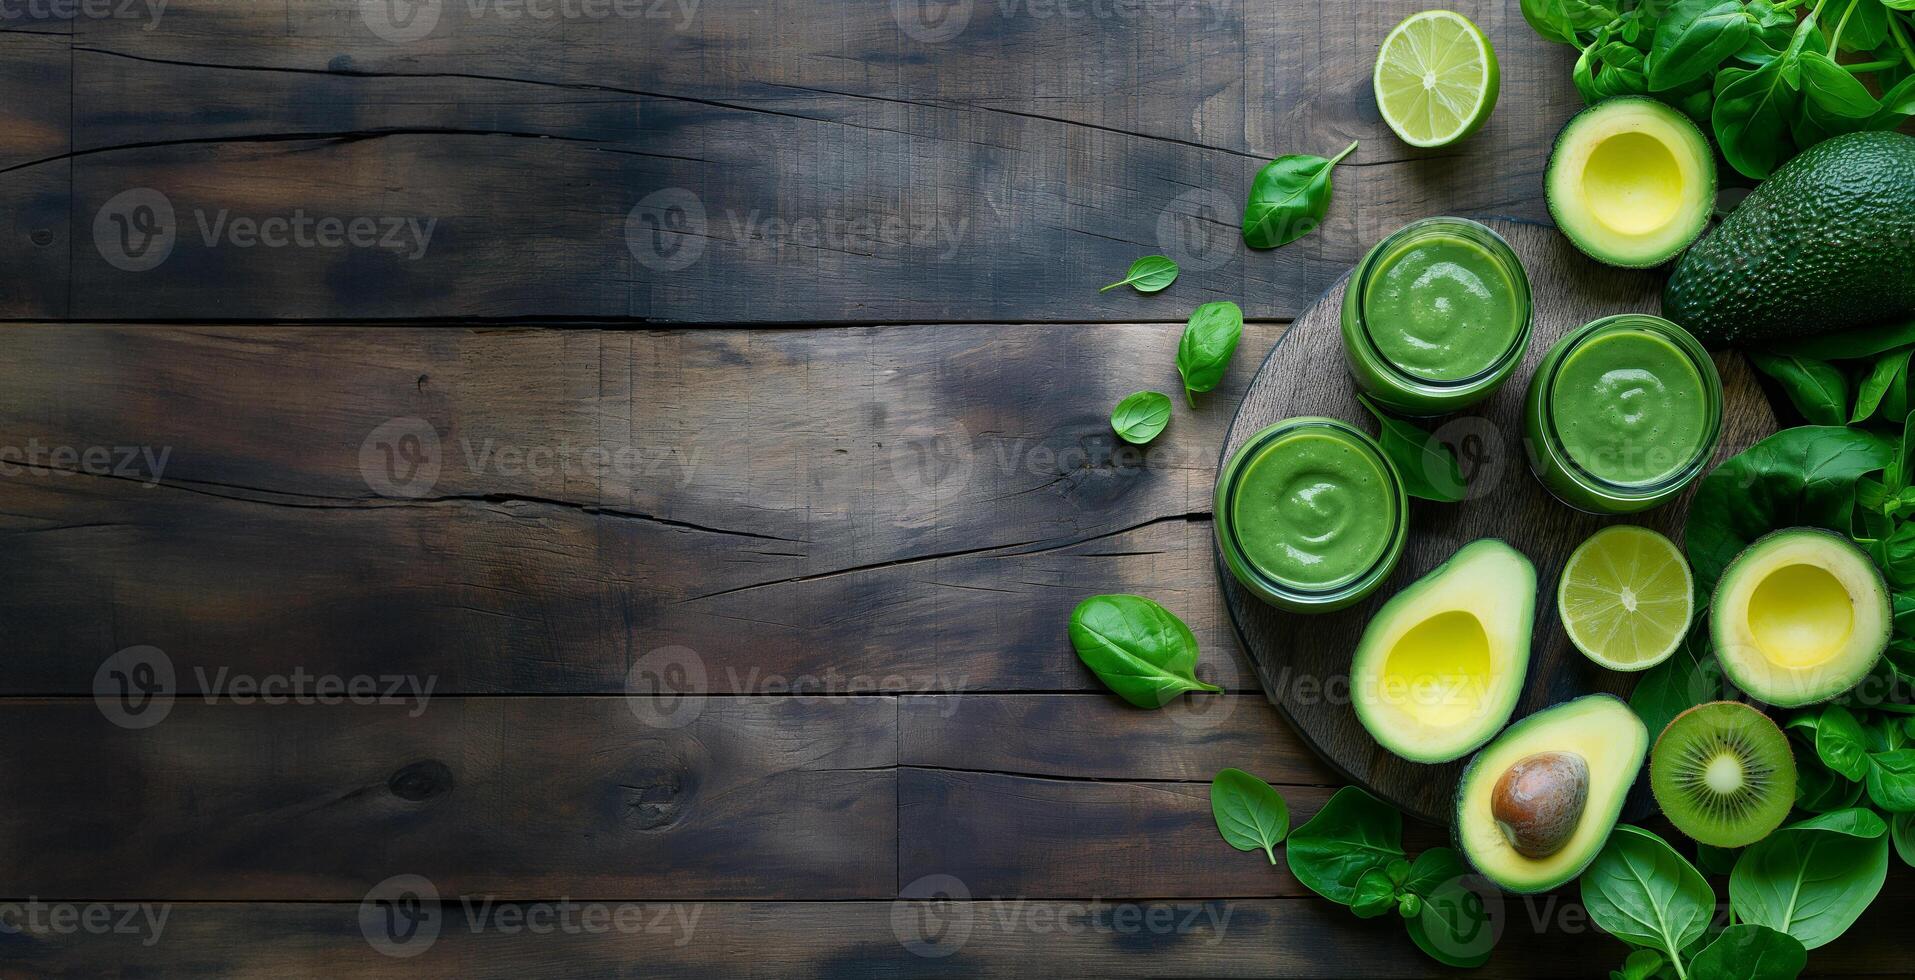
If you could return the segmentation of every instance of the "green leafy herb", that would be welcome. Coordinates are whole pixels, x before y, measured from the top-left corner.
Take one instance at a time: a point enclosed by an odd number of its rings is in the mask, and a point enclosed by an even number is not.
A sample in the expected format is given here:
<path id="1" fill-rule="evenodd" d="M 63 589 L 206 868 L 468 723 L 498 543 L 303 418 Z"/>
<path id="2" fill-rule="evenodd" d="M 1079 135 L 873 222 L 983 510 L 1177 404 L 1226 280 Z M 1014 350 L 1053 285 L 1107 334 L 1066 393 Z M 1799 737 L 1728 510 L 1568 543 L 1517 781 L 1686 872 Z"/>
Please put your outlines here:
<path id="1" fill-rule="evenodd" d="M 1379 445 L 1401 476 L 1406 492 L 1411 496 L 1442 502 L 1455 502 L 1464 499 L 1467 488 L 1456 457 L 1451 448 L 1416 426 L 1389 416 L 1368 398 L 1359 393 L 1358 400 L 1378 421 L 1380 428 Z"/>
<path id="2" fill-rule="evenodd" d="M 1753 21 L 1739 0 L 1678 0 L 1664 15 L 1656 30 L 1649 60 L 1648 84 L 1651 91 L 1662 92 L 1708 76 L 1725 60 L 1743 47 L 1752 31 Z"/>
<path id="3" fill-rule="evenodd" d="M 1814 337 L 1805 337 L 1774 348 L 1804 357 L 1826 360 L 1848 360 L 1872 357 L 1915 342 L 1915 320 L 1904 323 L 1855 328 Z"/>
<path id="4" fill-rule="evenodd" d="M 1112 412 L 1111 423 L 1114 431 L 1127 442 L 1140 445 L 1150 442 L 1166 428 L 1171 415 L 1172 405 L 1169 396 L 1153 391 L 1140 391 L 1123 398 Z"/>
<path id="5" fill-rule="evenodd" d="M 1472 886 L 1483 887 L 1452 849 L 1438 846 L 1417 855 L 1403 887 L 1420 899 L 1413 915 L 1405 916 L 1406 929 L 1414 942 L 1429 956 L 1449 966 L 1468 969 L 1487 963 L 1497 939 L 1481 894 Z"/>
<path id="6" fill-rule="evenodd" d="M 1371 868 L 1357 880 L 1350 906 L 1352 912 L 1360 918 L 1374 918 L 1382 916 L 1398 907 L 1398 887 L 1384 868 Z"/>
<path id="7" fill-rule="evenodd" d="M 1358 143 L 1353 142 L 1335 157 L 1328 159 L 1311 155 L 1285 155 L 1264 166 L 1253 181 L 1242 219 L 1242 237 L 1246 245 L 1255 248 L 1275 248 L 1295 241 L 1317 228 L 1327 213 L 1333 189 L 1331 174 L 1334 167 L 1356 150 Z"/>
<path id="8" fill-rule="evenodd" d="M 1357 882 L 1371 869 L 1387 869 L 1392 861 L 1406 859 L 1401 844 L 1402 814 L 1356 787 L 1349 785 L 1339 790 L 1311 820 L 1293 830 L 1286 845 L 1286 860 L 1293 876 L 1316 893 L 1341 904 L 1350 905 L 1356 897 Z"/>
<path id="9" fill-rule="evenodd" d="M 1797 411 L 1809 422 L 1816 425 L 1843 425 L 1848 418 L 1848 387 L 1845 375 L 1835 366 L 1824 361 L 1787 354 L 1773 354 L 1751 351 L 1748 355 L 1758 369 L 1777 381 Z"/>
<path id="10" fill-rule="evenodd" d="M 1672 962 L 1679 962 L 1682 951 L 1704 935 L 1715 910 L 1715 896 L 1706 879 L 1663 840 L 1651 832 L 1629 825 L 1619 825 L 1581 879 L 1581 895 L 1592 921 L 1603 930 L 1628 943 L 1658 951 Z"/>
<path id="11" fill-rule="evenodd" d="M 1725 68 L 1716 76 L 1711 124 L 1725 157 L 1740 173 L 1759 179 L 1766 178 L 1795 152 L 1788 123 L 1797 106 L 1797 94 L 1785 79 L 1784 67 L 1791 62 L 1785 55 L 1755 69 Z"/>
<path id="12" fill-rule="evenodd" d="M 1891 825 L 1891 836 L 1895 851 L 1905 865 L 1915 867 L 1915 813 L 1899 813 L 1894 815 Z"/>
<path id="13" fill-rule="evenodd" d="M 1611 980 L 1649 980 L 1657 975 L 1664 962 L 1662 954 L 1650 949 L 1636 949 L 1629 954 L 1621 970 L 1609 972 Z"/>
<path id="14" fill-rule="evenodd" d="M 1141 293 L 1152 293 L 1163 290 L 1177 278 L 1179 270 L 1177 264 L 1167 256 L 1151 255 L 1136 260 L 1130 267 L 1125 278 L 1101 288 L 1100 293 L 1128 284 Z"/>
<path id="15" fill-rule="evenodd" d="M 1807 51 L 1800 56 L 1803 93 L 1809 102 L 1836 117 L 1859 120 L 1871 118 L 1882 106 L 1859 79 L 1828 56 L 1819 52 Z"/>
<path id="16" fill-rule="evenodd" d="M 1078 656 L 1107 687 L 1138 708 L 1158 708 L 1187 691 L 1221 691 L 1219 687 L 1198 680 L 1194 673 L 1199 652 L 1195 636 L 1181 620 L 1152 600 L 1138 595 L 1094 595 L 1080 602 L 1071 616 L 1068 633 Z"/>
<path id="17" fill-rule="evenodd" d="M 1743 922 L 1761 925 L 1792 935 L 1807 949 L 1815 949 L 1839 937 L 1877 896 L 1886 877 L 1888 847 L 1887 827 L 1880 817 L 1863 808 L 1835 811 L 1781 829 L 1746 849 L 1730 877 L 1731 905 L 1736 916 Z"/>
<path id="18" fill-rule="evenodd" d="M 1213 817 L 1224 840 L 1240 851 L 1264 850 L 1272 865 L 1276 863 L 1273 846 L 1283 841 L 1289 830 L 1290 820 L 1287 804 L 1279 792 L 1262 780 L 1242 770 L 1228 767 L 1216 774 L 1211 784 L 1210 794 Z"/>
<path id="19" fill-rule="evenodd" d="M 1629 698 L 1629 705 L 1650 731 L 1661 732 L 1681 711 L 1720 697 L 1724 684 L 1720 663 L 1711 653 L 1707 628 L 1697 628 L 1690 631 L 1671 658 L 1645 672 Z"/>
<path id="20" fill-rule="evenodd" d="M 1870 800 L 1883 809 L 1892 813 L 1915 812 L 1915 749 L 1904 748 L 1870 754 L 1866 760 L 1866 788 Z"/>
<path id="21" fill-rule="evenodd" d="M 1615 19 L 1620 13 L 1617 0 L 1521 0 L 1520 8 L 1524 17 L 1536 32 L 1549 40 L 1566 44 L 1576 44 L 1576 33 L 1594 29 Z"/>
<path id="22" fill-rule="evenodd" d="M 1223 301 L 1203 304 L 1191 314 L 1181 338 L 1176 359 L 1177 368 L 1184 382 L 1187 403 L 1194 406 L 1194 393 L 1212 391 L 1220 382 L 1239 344 L 1243 329 L 1242 310 L 1233 302 Z"/>
<path id="23" fill-rule="evenodd" d="M 1703 980 L 1794 980 L 1806 966 L 1807 954 L 1803 944 L 1795 938 L 1762 925 L 1740 924 L 1729 926 L 1701 951 L 1689 965 L 1689 976 Z"/>
<path id="24" fill-rule="evenodd" d="M 1842 810 L 1854 806 L 1860 798 L 1863 788 L 1861 783 L 1847 780 L 1821 766 L 1812 748 L 1792 743 L 1791 748 L 1796 761 L 1798 772 L 1796 803 L 1798 809 L 1811 813 L 1824 813 Z"/>
<path id="25" fill-rule="evenodd" d="M 1856 405 L 1849 422 L 1858 423 L 1866 420 L 1874 415 L 1885 394 L 1898 375 L 1906 372 L 1911 353 L 1915 353 L 1915 348 L 1905 348 L 1885 354 L 1874 362 L 1867 377 L 1858 385 Z"/>
<path id="26" fill-rule="evenodd" d="M 1861 780 L 1868 771 L 1867 747 L 1861 725 L 1847 709 L 1839 705 L 1831 705 L 1823 709 L 1815 729 L 1815 748 L 1820 761 L 1831 770 L 1851 780 Z"/>

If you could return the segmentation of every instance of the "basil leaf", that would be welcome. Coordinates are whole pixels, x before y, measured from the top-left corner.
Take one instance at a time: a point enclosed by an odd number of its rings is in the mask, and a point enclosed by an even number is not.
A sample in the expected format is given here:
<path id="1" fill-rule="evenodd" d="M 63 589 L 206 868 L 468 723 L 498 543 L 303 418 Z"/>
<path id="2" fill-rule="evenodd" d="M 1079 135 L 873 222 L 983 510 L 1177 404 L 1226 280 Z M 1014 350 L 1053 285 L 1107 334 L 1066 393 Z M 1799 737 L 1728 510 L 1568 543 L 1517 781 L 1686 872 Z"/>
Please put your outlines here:
<path id="1" fill-rule="evenodd" d="M 1885 466 L 1891 457 L 1892 443 L 1879 435 L 1848 427 L 1800 426 L 1774 434 L 1721 464 L 1700 482 L 1685 531 L 1686 548 L 1701 596 L 1711 594 L 1722 571 L 1746 545 L 1775 528 L 1810 525 L 1846 533 L 1851 524 L 1856 480 Z"/>
<path id="2" fill-rule="evenodd" d="M 1849 119 L 1869 119 L 1881 108 L 1880 103 L 1857 77 L 1820 52 L 1808 51 L 1800 55 L 1803 93 L 1809 102 L 1835 115 Z"/>
<path id="3" fill-rule="evenodd" d="M 1486 964 L 1498 939 L 1479 888 L 1487 888 L 1449 847 L 1436 847 L 1417 855 L 1404 886 L 1421 900 L 1414 916 L 1406 918 L 1406 929 L 1415 944 L 1427 954 L 1447 966 L 1469 969 Z"/>
<path id="4" fill-rule="evenodd" d="M 1839 25 L 1839 50 L 1853 52 L 1869 52 L 1877 48 L 1889 37 L 1888 14 L 1881 0 L 1827 0 L 1821 19 L 1824 24 Z"/>
<path id="5" fill-rule="evenodd" d="M 1525 19 L 1538 34 L 1548 40 L 1565 44 L 1575 45 L 1577 31 L 1593 30 L 1617 18 L 1620 12 L 1617 0 L 1521 0 L 1520 8 Z"/>
<path id="6" fill-rule="evenodd" d="M 1353 902 L 1358 881 L 1371 869 L 1386 869 L 1394 861 L 1406 858 L 1401 845 L 1402 814 L 1353 785 L 1340 789 L 1311 820 L 1293 830 L 1286 844 L 1286 860 L 1293 877 L 1318 894 L 1346 906 Z"/>
<path id="7" fill-rule="evenodd" d="M 1630 953 L 1620 971 L 1611 971 L 1609 975 L 1612 980 L 1649 980 L 1657 975 L 1664 962 L 1663 956 L 1654 950 L 1638 949 Z"/>
<path id="8" fill-rule="evenodd" d="M 1860 724 L 1845 707 L 1832 705 L 1824 708 L 1814 729 L 1816 754 L 1828 769 L 1850 780 L 1861 780 L 1869 771 L 1869 762 L 1864 732 Z"/>
<path id="9" fill-rule="evenodd" d="M 1688 967 L 1688 975 L 1701 980 L 1795 980 L 1807 964 L 1807 953 L 1802 943 L 1793 937 L 1762 925 L 1741 924 L 1729 926 L 1698 954 Z"/>
<path id="10" fill-rule="evenodd" d="M 1242 770 L 1227 768 L 1217 773 L 1211 784 L 1210 793 L 1212 812 L 1220 834 L 1227 843 L 1241 851 L 1263 850 L 1272 864 L 1276 863 L 1273 847 L 1283 841 L 1289 830 L 1290 818 L 1287 804 L 1278 791 L 1262 780 Z"/>
<path id="11" fill-rule="evenodd" d="M 1848 413 L 1848 387 L 1844 373 L 1827 362 L 1791 355 L 1780 355 L 1752 351 L 1748 354 L 1757 369 L 1776 380 L 1798 412 L 1813 425 L 1841 425 L 1846 422 Z"/>
<path id="12" fill-rule="evenodd" d="M 1906 371 L 1911 354 L 1915 352 L 1915 348 L 1904 348 L 1883 355 L 1871 365 L 1870 373 L 1858 386 L 1856 404 L 1850 419 L 1851 424 L 1865 421 L 1874 415 L 1890 385 L 1898 375 Z"/>
<path id="13" fill-rule="evenodd" d="M 1674 962 L 1685 948 L 1703 936 L 1715 910 L 1715 896 L 1706 879 L 1663 840 L 1651 832 L 1629 825 L 1619 825 L 1581 878 L 1581 895 L 1592 921 L 1603 930 L 1630 944 L 1657 950 Z"/>
<path id="14" fill-rule="evenodd" d="M 1397 470 L 1409 496 L 1441 502 L 1456 502 L 1465 499 L 1467 487 L 1452 449 L 1417 426 L 1391 417 L 1363 394 L 1356 397 L 1380 425 L 1379 443 L 1385 456 Z"/>
<path id="15" fill-rule="evenodd" d="M 1797 151 L 1790 139 L 1789 123 L 1800 98 L 1785 79 L 1783 70 L 1793 62 L 1787 53 L 1757 69 L 1724 68 L 1716 75 L 1715 98 L 1710 121 L 1723 155 L 1738 172 L 1755 179 L 1764 179 Z"/>
<path id="16" fill-rule="evenodd" d="M 1125 285 L 1130 285 L 1140 293 L 1154 293 L 1167 287 L 1177 278 L 1179 271 L 1177 264 L 1167 256 L 1152 255 L 1137 259 L 1130 267 L 1125 278 L 1101 288 L 1100 293 Z"/>
<path id="17" fill-rule="evenodd" d="M 1180 341 L 1175 363 L 1184 382 L 1187 404 L 1194 406 L 1194 393 L 1212 391 L 1220 382 L 1239 344 L 1243 329 L 1242 310 L 1232 301 L 1205 303 L 1192 312 Z"/>
<path id="18" fill-rule="evenodd" d="M 1169 396 L 1153 391 L 1139 391 L 1122 399 L 1112 412 L 1111 423 L 1114 431 L 1127 442 L 1138 445 L 1147 444 L 1165 429 L 1171 416 L 1172 406 Z"/>
<path id="19" fill-rule="evenodd" d="M 1906 748 L 1871 754 L 1866 757 L 1866 788 L 1870 800 L 1883 809 L 1896 814 L 1915 812 L 1915 750 Z"/>
<path id="20" fill-rule="evenodd" d="M 1586 103 L 1592 104 L 1614 96 L 1644 94 L 1649 90 L 1643 52 L 1625 42 L 1607 39 L 1608 34 L 1598 34 L 1597 40 L 1585 48 L 1574 69 L 1572 77 Z"/>
<path id="21" fill-rule="evenodd" d="M 1648 62 L 1648 84 L 1651 91 L 1665 91 L 1713 73 L 1721 63 L 1742 47 L 1750 35 L 1752 23 L 1740 0 L 1680 0 L 1668 10 L 1657 28 Z"/>
<path id="22" fill-rule="evenodd" d="M 1902 122 L 1915 115 L 1915 74 L 1911 74 L 1886 91 L 1879 101 L 1881 107 L 1877 113 L 1869 119 L 1864 128 L 1874 130 L 1897 128 Z"/>
<path id="23" fill-rule="evenodd" d="M 1853 328 L 1816 337 L 1799 339 L 1783 345 L 1772 345 L 1771 349 L 1824 360 L 1845 360 L 1871 357 L 1915 342 L 1915 319 L 1904 323 L 1873 327 Z"/>
<path id="24" fill-rule="evenodd" d="M 1094 595 L 1079 603 L 1073 612 L 1068 630 L 1075 652 L 1106 686 L 1137 708 L 1158 708 L 1186 691 L 1222 691 L 1219 687 L 1198 680 L 1194 673 L 1199 652 L 1196 638 L 1184 623 L 1159 604 L 1139 595 Z"/>
<path id="25" fill-rule="evenodd" d="M 1356 150 L 1358 143 L 1354 141 L 1332 160 L 1310 155 L 1285 155 L 1264 166 L 1253 181 L 1242 219 L 1242 239 L 1251 248 L 1275 248 L 1297 240 L 1317 228 L 1327 213 L 1333 190 L 1331 174 L 1334 167 Z"/>
<path id="26" fill-rule="evenodd" d="M 1815 949 L 1841 936 L 1878 894 L 1886 877 L 1889 843 L 1884 822 L 1868 810 L 1853 809 L 1834 812 L 1784 828 L 1746 849 L 1730 877 L 1731 909 L 1742 922 L 1767 926 L 1795 937 L 1806 949 Z"/>

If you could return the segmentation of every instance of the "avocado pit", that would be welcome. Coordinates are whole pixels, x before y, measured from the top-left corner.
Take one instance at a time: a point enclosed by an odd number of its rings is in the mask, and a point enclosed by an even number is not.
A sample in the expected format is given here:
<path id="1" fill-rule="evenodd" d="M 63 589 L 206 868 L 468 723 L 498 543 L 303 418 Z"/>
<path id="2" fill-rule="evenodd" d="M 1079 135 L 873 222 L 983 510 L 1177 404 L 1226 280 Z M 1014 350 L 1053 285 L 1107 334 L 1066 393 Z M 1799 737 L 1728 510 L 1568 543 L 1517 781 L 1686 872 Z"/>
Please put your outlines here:
<path id="1" fill-rule="evenodd" d="M 1491 812 L 1498 828 L 1516 852 L 1528 858 L 1544 858 L 1561 850 L 1571 837 L 1586 807 L 1589 779 L 1588 763 L 1581 755 L 1571 752 L 1552 751 L 1533 754 L 1516 761 L 1498 779 L 1491 793 Z"/>

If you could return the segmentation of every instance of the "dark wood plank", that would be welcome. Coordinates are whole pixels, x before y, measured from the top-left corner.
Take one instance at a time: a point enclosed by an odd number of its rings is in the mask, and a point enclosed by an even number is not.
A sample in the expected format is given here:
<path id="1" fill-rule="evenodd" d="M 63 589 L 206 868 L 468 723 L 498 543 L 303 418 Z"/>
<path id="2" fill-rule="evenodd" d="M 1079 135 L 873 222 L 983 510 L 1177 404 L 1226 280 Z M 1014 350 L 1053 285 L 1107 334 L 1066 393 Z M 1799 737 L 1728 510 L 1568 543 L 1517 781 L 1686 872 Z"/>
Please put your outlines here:
<path id="1" fill-rule="evenodd" d="M 178 230 L 170 256 L 147 272 L 116 268 L 78 227 L 73 316 L 115 318 L 630 316 L 663 320 L 1175 320 L 1204 299 L 1236 298 L 1253 317 L 1293 317 L 1383 231 L 1432 212 L 1544 216 L 1540 177 L 1551 135 L 1580 104 L 1569 80 L 1572 50 L 1543 44 L 1506 3 L 1464 3 L 1497 44 L 1504 75 L 1501 108 L 1487 129 L 1462 146 L 1431 154 L 1402 147 L 1379 120 L 1367 80 L 1377 43 L 1416 4 L 1406 0 L 1334 6 L 1303 17 L 1290 8 L 1201 3 L 1104 16 L 1041 16 L 1039 6 L 970 2 L 967 28 L 951 39 L 927 43 L 864 4 L 699 5 L 690 17 L 504 18 L 491 7 L 447 3 L 432 34 L 411 42 L 376 35 L 357 0 L 329 0 L 270 10 L 207 0 L 174 0 L 156 25 L 114 18 L 75 23 L 74 216 L 83 225 L 129 188 L 166 194 Z M 1276 254 L 1249 253 L 1235 233 L 1244 193 L 1258 166 L 1282 152 L 1332 153 L 1354 138 L 1364 146 L 1339 172 L 1337 204 L 1321 232 Z M 250 248 L 202 235 L 219 215 L 258 220 L 303 209 L 310 216 L 436 219 L 423 256 L 382 248 Z M 1167 296 L 1094 292 L 1141 253 L 1168 252 L 1185 261 L 1185 279 Z"/>
<path id="2" fill-rule="evenodd" d="M 0 715 L 1 848 L 8 854 L 0 895 L 48 899 L 357 900 L 377 883 L 399 873 L 425 876 L 446 892 L 524 899 L 665 896 L 685 899 L 886 897 L 895 889 L 895 700 L 886 698 L 431 698 L 422 703 L 210 703 L 182 697 L 164 714 L 150 728 L 124 728 L 90 700 L 9 701 Z"/>
<path id="3" fill-rule="evenodd" d="M 0 280 L 0 318 L 57 318 L 69 315 L 68 291 L 74 230 L 69 216 L 71 171 L 64 158 L 71 147 L 71 53 L 64 23 L 40 23 L 27 16 L 29 5 L 12 8 L 21 18 L 0 26 L 0 90 L 10 96 L 0 102 L 0 267 L 8 271 Z M 90 242 L 90 226 L 80 232 Z"/>
<path id="4" fill-rule="evenodd" d="M 1177 417 L 1148 452 L 1115 442 L 1108 407 L 1141 386 L 1175 392 L 1175 326 L 934 327 L 775 331 L 626 332 L 525 329 L 14 327 L 0 336 L 0 445 L 41 448 L 43 468 L 0 466 L 0 527 L 16 559 L 0 565 L 0 615 L 15 651 L 0 686 L 12 693 L 89 694 L 100 660 L 127 645 L 154 644 L 174 659 L 184 685 L 206 670 L 432 673 L 447 693 L 621 692 L 633 660 L 662 645 L 696 650 L 713 693 L 763 692 L 805 677 L 810 690 L 1102 690 L 1071 653 L 1063 628 L 1075 603 L 1095 591 L 1142 591 L 1158 597 L 1192 624 L 1220 681 L 1247 692 L 1256 686 L 1225 621 L 1208 550 L 1210 481 L 1229 410 L 1281 326 L 1253 324 L 1223 387 Z M 438 441 L 436 481 L 391 482 L 380 454 L 412 418 Z M 111 478 L 124 454 L 82 460 L 89 447 L 133 447 L 125 479 Z"/>
<path id="5" fill-rule="evenodd" d="M 1502 537 L 1533 561 L 1538 575 L 1535 628 L 1523 693 L 1513 717 L 1590 692 L 1629 693 L 1636 676 L 1601 669 L 1574 649 L 1561 628 L 1553 599 L 1556 580 L 1571 551 L 1599 527 L 1612 523 L 1641 523 L 1679 540 L 1693 490 L 1654 510 L 1624 518 L 1600 518 L 1575 511 L 1555 499 L 1530 473 L 1524 446 L 1523 404 L 1530 377 L 1546 351 L 1567 332 L 1605 314 L 1656 310 L 1660 276 L 1602 267 L 1576 252 L 1560 234 L 1545 227 L 1496 222 L 1526 266 L 1535 299 L 1533 332 L 1527 360 L 1495 395 L 1435 428 L 1438 436 L 1454 443 L 1475 442 L 1470 499 L 1452 506 L 1418 501 L 1412 506 L 1412 534 L 1395 572 L 1373 596 L 1343 611 L 1312 616 L 1283 613 L 1258 600 L 1223 572 L 1225 600 L 1268 692 L 1305 738 L 1339 769 L 1403 809 L 1445 823 L 1464 760 L 1440 766 L 1406 762 L 1380 746 L 1361 725 L 1350 703 L 1349 659 L 1370 617 L 1392 594 L 1450 557 L 1462 545 L 1484 536 Z M 1228 453 L 1269 424 L 1293 416 L 1336 416 L 1375 433 L 1377 423 L 1357 402 L 1345 372 L 1340 326 L 1341 285 L 1301 318 L 1269 358 L 1244 398 L 1225 444 Z M 1726 397 L 1719 462 L 1775 430 L 1775 418 L 1744 360 L 1733 352 L 1716 357 Z M 1630 811 L 1639 817 L 1653 806 L 1646 792 L 1638 792 Z M 1339 688 L 1345 696 L 1323 696 Z"/>

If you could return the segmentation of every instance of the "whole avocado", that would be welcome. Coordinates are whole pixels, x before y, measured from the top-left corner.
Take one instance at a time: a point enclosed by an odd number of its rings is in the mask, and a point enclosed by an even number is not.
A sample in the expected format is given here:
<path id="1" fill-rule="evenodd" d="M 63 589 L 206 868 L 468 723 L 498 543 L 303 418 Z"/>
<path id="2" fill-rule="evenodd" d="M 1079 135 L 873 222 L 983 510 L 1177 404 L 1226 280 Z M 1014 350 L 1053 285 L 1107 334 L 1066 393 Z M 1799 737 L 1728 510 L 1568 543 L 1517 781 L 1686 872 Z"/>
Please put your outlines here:
<path id="1" fill-rule="evenodd" d="M 1895 321 L 1915 315 L 1915 137 L 1885 130 L 1835 136 L 1802 152 L 1755 189 L 1720 225 L 1682 256 L 1661 298 L 1664 315 L 1688 329 L 1710 348 L 1761 343 Z"/>

